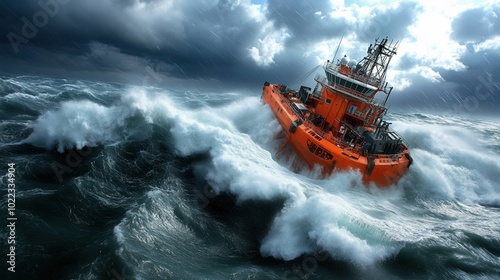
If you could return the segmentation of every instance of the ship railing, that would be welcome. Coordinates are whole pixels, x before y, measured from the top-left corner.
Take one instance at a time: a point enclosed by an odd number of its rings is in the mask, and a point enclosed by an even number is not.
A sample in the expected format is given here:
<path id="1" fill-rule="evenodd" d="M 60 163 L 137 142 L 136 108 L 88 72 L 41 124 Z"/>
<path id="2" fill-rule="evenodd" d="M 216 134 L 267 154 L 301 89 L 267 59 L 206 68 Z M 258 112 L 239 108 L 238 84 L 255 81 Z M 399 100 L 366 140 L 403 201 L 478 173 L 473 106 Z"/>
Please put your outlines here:
<path id="1" fill-rule="evenodd" d="M 302 112 L 296 108 L 297 107 L 292 106 L 293 101 L 292 101 L 288 99 L 288 102 L 286 102 L 287 106 L 289 107 L 292 112 L 299 116 L 304 116 L 303 112 Z"/>
<path id="2" fill-rule="evenodd" d="M 349 152 L 364 156 L 369 157 L 376 159 L 387 159 L 394 160 L 403 156 L 404 146 L 409 147 L 408 146 L 402 137 L 403 142 L 402 151 L 398 153 L 394 154 L 364 154 L 362 150 L 362 144 L 355 144 L 355 145 L 344 142 L 339 136 L 335 136 L 331 139 L 326 138 L 325 135 L 327 132 L 319 128 L 312 123 L 308 120 L 304 120 L 304 124 L 311 130 L 316 134 L 320 136 L 325 140 L 335 145 L 340 148 Z"/>
<path id="3" fill-rule="evenodd" d="M 371 77 L 366 75 L 354 73 L 352 70 L 348 72 L 350 73 L 342 73 L 342 74 L 346 76 L 357 80 L 366 84 L 368 84 L 377 87 L 381 84 L 381 80 L 375 77 Z M 323 66 L 324 69 L 339 73 L 341 73 L 340 69 L 340 64 L 335 64 L 332 62 L 328 62 L 327 60 Z"/>
<path id="4" fill-rule="evenodd" d="M 398 133 L 392 130 L 390 130 L 390 131 L 398 136 L 401 140 L 403 145 L 407 147 L 409 147 L 409 145 L 405 138 L 404 138 Z"/>
<path id="5" fill-rule="evenodd" d="M 333 140 L 334 145 L 335 144 L 339 147 L 350 152 L 352 152 L 362 155 L 362 151 L 361 146 L 360 144 L 353 144 L 345 143 L 340 137 L 336 137 L 334 142 Z"/>
<path id="6" fill-rule="evenodd" d="M 315 78 L 313 79 L 316 81 L 324 85 L 327 85 L 328 83 L 327 79 L 326 77 L 321 75 L 322 74 L 316 74 Z"/>
<path id="7" fill-rule="evenodd" d="M 398 152 L 400 153 L 392 154 L 369 154 L 365 155 L 374 159 L 389 159 L 394 160 L 402 157 L 404 153 L 402 152 Z"/>
<path id="8" fill-rule="evenodd" d="M 315 79 L 318 82 L 325 86 L 329 87 L 330 89 L 338 91 L 350 96 L 354 97 L 364 102 L 369 103 L 373 103 L 374 105 L 378 105 L 378 103 L 377 103 L 363 94 L 359 93 L 356 91 L 347 87 L 339 85 L 340 84 L 332 84 L 328 82 L 327 78 L 319 74 L 316 74 Z"/>
<path id="9" fill-rule="evenodd" d="M 370 103 L 377 105 L 378 103 L 373 100 L 373 98 L 368 98 L 370 97 L 365 95 L 361 93 L 360 93 L 353 89 L 343 86 L 339 84 L 333 84 L 332 88 L 336 89 L 334 90 L 339 90 L 355 96 L 361 99 L 365 102 Z M 372 92 L 370 95 L 373 94 Z"/>
<path id="10" fill-rule="evenodd" d="M 329 139 L 325 136 L 328 132 L 318 127 L 308 120 L 304 120 L 304 124 L 311 130 L 315 133 L 320 136 L 325 140 L 331 143 L 344 150 L 346 150 L 350 152 L 356 153 L 360 155 L 362 154 L 361 146 L 359 144 L 357 145 L 353 145 L 342 141 L 341 137 L 337 135 L 338 136 L 334 135 L 332 139 Z"/>

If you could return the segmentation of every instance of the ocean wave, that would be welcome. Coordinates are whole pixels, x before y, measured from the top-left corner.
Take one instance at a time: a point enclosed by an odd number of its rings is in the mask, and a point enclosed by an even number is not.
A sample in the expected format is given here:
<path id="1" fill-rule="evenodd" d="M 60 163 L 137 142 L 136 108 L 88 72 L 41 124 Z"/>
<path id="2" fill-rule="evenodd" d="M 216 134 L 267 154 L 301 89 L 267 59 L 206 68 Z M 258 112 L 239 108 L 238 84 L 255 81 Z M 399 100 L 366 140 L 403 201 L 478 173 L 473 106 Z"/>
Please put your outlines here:
<path id="1" fill-rule="evenodd" d="M 445 199 L 455 199 L 469 203 L 480 203 L 496 205 L 500 205 L 500 156 L 489 150 L 481 141 L 486 137 L 469 122 L 469 126 L 451 126 L 446 123 L 439 124 L 413 123 L 394 121 L 395 129 L 409 142 L 414 162 L 407 177 L 403 180 L 413 188 L 427 191 L 436 194 Z"/>
<path id="2" fill-rule="evenodd" d="M 281 214 L 274 221 L 269 233 L 264 239 L 260 250 L 263 255 L 289 260 L 295 259 L 303 254 L 313 254 L 318 251 L 326 251 L 335 259 L 351 262 L 357 265 L 366 266 L 381 261 L 399 251 L 402 245 L 390 239 L 376 223 L 368 223 L 367 215 L 358 209 L 354 208 L 352 204 L 335 195 L 322 193 L 310 197 L 305 201 L 301 201 L 283 210 Z"/>
<path id="3" fill-rule="evenodd" d="M 409 142 L 414 162 L 409 172 L 397 185 L 385 190 L 366 188 L 362 185 L 359 173 L 355 171 L 336 173 L 321 181 L 315 172 L 304 169 L 296 174 L 293 166 L 294 158 L 283 155 L 276 156 L 275 152 L 284 139 L 279 138 L 282 130 L 269 109 L 256 97 L 245 97 L 221 104 L 196 103 L 196 108 L 191 108 L 172 92 L 164 91 L 150 92 L 143 88 L 130 88 L 116 103 L 103 105 L 96 101 L 64 101 L 58 109 L 45 112 L 32 124 L 33 132 L 24 142 L 40 147 L 61 152 L 67 149 L 110 144 L 139 137 L 148 138 L 153 134 L 152 125 L 160 125 L 169 131 L 167 144 L 178 157 L 191 157 L 201 154 L 208 155 L 209 161 L 201 163 L 203 180 L 207 181 L 216 193 L 231 193 L 240 204 L 250 201 L 284 201 L 284 208 L 272 220 L 269 231 L 262 240 L 260 251 L 263 255 L 288 260 L 317 251 L 327 251 L 333 258 L 363 266 L 372 265 L 397 254 L 406 243 L 418 242 L 428 232 L 432 233 L 432 223 L 418 219 L 419 209 L 406 209 L 408 191 L 439 198 L 446 201 L 500 205 L 499 175 L 500 171 L 499 155 L 491 152 L 477 139 L 487 139 L 489 125 L 473 129 L 466 126 L 467 120 L 461 120 L 462 126 L 454 126 L 446 119 L 407 115 L 401 120 L 393 120 L 395 128 Z M 196 235 L 175 217 L 176 210 L 167 202 L 165 210 L 144 208 L 129 212 L 128 217 L 114 230 L 118 243 L 130 245 L 123 230 L 134 223 L 133 234 L 139 243 L 147 243 L 138 227 L 157 222 L 151 216 L 160 213 L 166 222 L 147 226 L 155 233 L 172 227 L 190 237 Z M 153 193 L 150 198 L 153 204 L 161 204 L 164 194 Z M 135 216 L 145 216 L 150 220 L 138 221 Z M 176 234 L 164 238 L 172 241 Z M 158 245 L 169 246 L 161 241 Z M 380 197 L 394 201 L 383 201 Z"/>
<path id="4" fill-rule="evenodd" d="M 73 148 L 81 149 L 86 146 L 94 147 L 100 144 L 112 142 L 119 140 L 125 126 L 125 119 L 129 117 L 133 114 L 128 108 L 118 107 L 107 107 L 88 101 L 70 101 L 62 104 L 60 109 L 47 112 L 40 116 L 33 125 L 33 133 L 24 141 L 39 147 L 50 149 L 56 148 L 60 152 Z"/>

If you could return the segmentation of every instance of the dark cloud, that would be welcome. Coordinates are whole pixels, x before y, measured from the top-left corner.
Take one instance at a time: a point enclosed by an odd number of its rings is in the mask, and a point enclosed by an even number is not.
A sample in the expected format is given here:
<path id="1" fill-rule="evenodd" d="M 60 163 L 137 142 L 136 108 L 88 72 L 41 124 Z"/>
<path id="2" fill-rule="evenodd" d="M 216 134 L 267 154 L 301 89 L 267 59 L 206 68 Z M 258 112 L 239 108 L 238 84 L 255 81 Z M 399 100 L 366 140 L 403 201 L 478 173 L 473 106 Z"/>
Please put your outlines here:
<path id="1" fill-rule="evenodd" d="M 397 40 L 401 40 L 405 37 L 412 36 L 408 32 L 408 27 L 413 24 L 418 14 L 422 12 L 422 8 L 415 2 L 401 2 L 396 5 L 391 6 L 387 8 L 374 8 L 368 18 L 362 19 L 359 21 L 356 29 L 356 34 L 361 41 L 370 42 L 375 38 L 380 37 L 382 38 L 387 37 Z"/>
<path id="2" fill-rule="evenodd" d="M 458 15 L 453 21 L 452 24 L 453 32 L 452 30 L 451 38 L 458 42 L 463 44 L 469 42 L 482 42 L 492 37 L 500 35 L 500 3 L 494 3 L 492 4 L 467 10 Z"/>
<path id="3" fill-rule="evenodd" d="M 404 54 L 400 59 L 398 65 L 398 70 L 406 71 L 418 65 L 419 62 L 416 58 L 409 54 Z"/>
<path id="4" fill-rule="evenodd" d="M 96 1 L 70 1 L 64 5 L 55 0 L 45 1 L 53 4 L 54 16 L 49 16 L 46 24 L 36 25 L 36 13 L 45 10 L 34 1 L 22 5 L 15 1 L 7 0 L 2 5 L 2 14 L 7 14 L 1 21 L 1 34 L 13 34 L 15 43 L 11 43 L 13 37 L 2 36 L 0 42 L 7 53 L 21 60 L 43 63 L 49 66 L 51 63 L 42 57 L 36 57 L 35 52 L 49 49 L 54 56 L 66 56 L 68 51 L 72 52 L 76 61 L 83 67 L 95 63 L 95 67 L 100 68 L 114 65 L 120 70 L 130 70 L 132 64 L 140 60 L 149 61 L 157 65 L 163 62 L 167 65 L 171 65 L 169 74 L 178 77 L 194 77 L 217 78 L 220 74 L 228 76 L 239 66 L 256 67 L 248 54 L 248 50 L 257 39 L 263 27 L 261 22 L 251 16 L 244 6 L 228 1 L 205 3 L 197 3 L 189 1 L 176 1 L 175 5 L 168 5 L 169 1 Z M 31 30 L 24 25 L 34 26 L 36 31 Z M 53 62 L 61 62 L 56 58 Z"/>
<path id="5" fill-rule="evenodd" d="M 290 31 L 293 37 L 289 42 L 290 44 L 298 42 L 303 44 L 306 42 L 313 43 L 321 40 L 330 39 L 355 32 L 359 40 L 371 43 L 375 37 L 388 37 L 396 39 L 401 39 L 408 34 L 408 27 L 414 23 L 416 17 L 422 10 L 420 6 L 415 2 L 401 2 L 388 7 L 374 7 L 368 17 L 364 17 L 354 8 L 347 9 L 333 6 L 330 1 L 312 1 L 292 0 L 288 1 L 276 0 L 269 0 L 267 16 L 270 20 L 274 22 L 277 28 L 282 27 Z"/>
<path id="6" fill-rule="evenodd" d="M 96 0 L 80 1 L 70 0 L 66 3 L 60 3 L 56 0 L 48 0 L 42 3 L 53 3 L 50 8 L 55 12 L 43 25 L 38 25 L 34 20 L 36 14 L 46 10 L 34 1 L 23 6 L 14 0 L 3 1 L 1 14 L 8 15 L 0 20 L 1 34 L 14 34 L 26 41 L 15 40 L 15 45 L 8 36 L 0 37 L 1 59 L 11 64 L 8 68 L 4 65 L 0 66 L 0 71 L 5 72 L 15 70 L 33 72 L 46 67 L 63 75 L 71 70 L 78 73 L 95 71 L 125 73 L 136 71 L 141 73 L 150 68 L 156 73 L 174 78 L 210 80 L 215 79 L 231 84 L 250 85 L 260 84 L 266 79 L 287 82 L 305 72 L 302 67 L 308 67 L 316 62 L 304 62 L 302 54 L 292 49 L 287 52 L 287 56 L 279 59 L 280 71 L 269 67 L 262 67 L 250 56 L 250 49 L 258 47 L 261 40 L 266 45 L 267 36 L 273 34 L 279 27 L 274 28 L 268 19 L 254 15 L 249 6 L 239 2 L 226 0 L 207 2 L 177 1 L 137 1 Z M 273 61 L 275 52 L 263 53 L 269 61 Z M 36 31 L 31 30 L 30 26 L 35 26 Z M 35 36 L 24 36 L 31 32 Z"/>
<path id="7" fill-rule="evenodd" d="M 291 0 L 287 1 L 277 0 L 268 0 L 267 18 L 274 22 L 277 28 L 286 28 L 292 35 L 290 42 L 306 42 L 317 41 L 323 39 L 330 39 L 341 35 L 348 32 L 349 26 L 344 17 L 333 17 L 329 14 L 334 8 L 329 1 L 313 1 Z"/>
<path id="8" fill-rule="evenodd" d="M 438 82 L 432 82 L 420 76 L 416 75 L 412 76 L 412 86 L 401 91 L 396 89 L 391 101 L 399 110 L 416 111 L 426 111 L 440 114 L 457 115 L 483 115 L 498 116 L 498 107 L 500 103 L 500 70 L 498 66 L 500 63 L 500 51 L 482 51 L 476 52 L 472 50 L 463 55 L 460 60 L 466 67 L 468 71 L 458 71 L 439 68 L 434 69 L 442 76 L 442 81 Z M 405 68 L 410 68 L 413 62 L 411 57 L 405 56 L 399 66 Z"/>
<path id="9" fill-rule="evenodd" d="M 444 81 L 438 84 L 432 83 L 420 77 L 416 77 L 413 81 L 419 85 L 393 94 L 389 102 L 395 112 L 428 112 L 443 115 L 455 115 L 466 116 L 481 115 L 494 116 L 498 117 L 498 105 L 500 102 L 500 83 L 493 80 L 489 73 L 484 73 L 477 76 L 456 72 L 446 76 Z"/>

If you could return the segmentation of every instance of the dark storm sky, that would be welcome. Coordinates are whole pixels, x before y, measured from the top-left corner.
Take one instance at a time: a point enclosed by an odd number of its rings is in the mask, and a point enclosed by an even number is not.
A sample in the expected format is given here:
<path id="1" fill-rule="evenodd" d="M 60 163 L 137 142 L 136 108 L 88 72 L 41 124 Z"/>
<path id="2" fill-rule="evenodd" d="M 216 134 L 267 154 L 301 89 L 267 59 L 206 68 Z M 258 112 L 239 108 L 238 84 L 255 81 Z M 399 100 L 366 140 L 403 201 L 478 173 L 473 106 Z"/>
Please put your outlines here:
<path id="1" fill-rule="evenodd" d="M 46 75 L 126 82 L 137 84 L 219 91 L 245 90 L 252 94 L 259 94 L 264 80 L 296 86 L 301 83 L 313 85 L 313 75 L 300 80 L 304 74 L 332 57 L 340 37 L 345 36 L 338 56 L 346 54 L 359 61 L 364 55 L 367 47 L 378 36 L 402 41 L 390 68 L 389 81 L 395 88 L 391 103 L 394 110 L 428 111 L 455 114 L 497 114 L 500 99 L 500 3 L 493 1 L 404 1 L 392 3 L 385 1 L 328 1 L 270 0 L 250 1 L 206 0 L 192 1 L 170 0 L 40 0 L 34 1 L 4 0 L 0 4 L 0 73 Z"/>

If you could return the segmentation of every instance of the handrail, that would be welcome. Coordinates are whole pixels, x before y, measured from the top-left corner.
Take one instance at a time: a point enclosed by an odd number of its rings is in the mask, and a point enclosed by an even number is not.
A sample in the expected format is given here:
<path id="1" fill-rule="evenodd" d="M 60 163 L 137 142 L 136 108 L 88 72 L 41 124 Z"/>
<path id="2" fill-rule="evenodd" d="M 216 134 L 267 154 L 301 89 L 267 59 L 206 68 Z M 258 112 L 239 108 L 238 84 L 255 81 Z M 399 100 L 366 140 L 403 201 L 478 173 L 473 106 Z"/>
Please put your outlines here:
<path id="1" fill-rule="evenodd" d="M 325 138 L 325 136 L 326 132 L 323 130 L 314 125 L 313 123 L 308 120 L 304 120 L 303 124 L 306 124 L 307 127 L 314 132 L 319 135 L 325 140 L 343 149 L 347 149 L 348 151 L 357 153 L 360 155 L 362 155 L 361 147 L 357 148 L 353 148 L 348 144 L 342 141 L 340 137 L 336 136 L 334 136 L 332 140 Z"/>
<path id="2" fill-rule="evenodd" d="M 362 101 L 366 103 L 372 103 L 374 99 L 370 99 L 364 95 L 357 92 L 356 91 L 346 87 L 337 84 L 331 85 L 327 82 L 327 78 L 319 74 L 316 74 L 315 79 L 318 82 L 325 86 L 326 86 L 332 90 L 340 91 L 340 92 L 353 97 L 357 98 Z"/>
<path id="3" fill-rule="evenodd" d="M 356 91 L 338 84 L 334 84 L 334 86 L 330 85 L 327 81 L 327 78 L 323 76 L 320 74 L 316 74 L 315 78 L 315 82 L 316 81 L 329 88 L 333 90 L 339 91 L 342 93 L 353 96 L 353 97 L 357 98 L 366 103 L 375 106 L 382 108 L 386 108 L 383 106 L 373 98 L 369 98 L 362 94 L 356 92 Z"/>
<path id="4" fill-rule="evenodd" d="M 324 66 L 324 69 L 330 69 L 348 77 L 369 85 L 373 86 L 378 88 L 378 86 L 380 83 L 380 79 L 377 79 L 377 78 L 364 75 L 360 75 L 352 72 L 351 70 L 350 73 L 342 73 L 340 70 L 340 65 L 336 65 L 332 62 L 325 62 Z"/>

